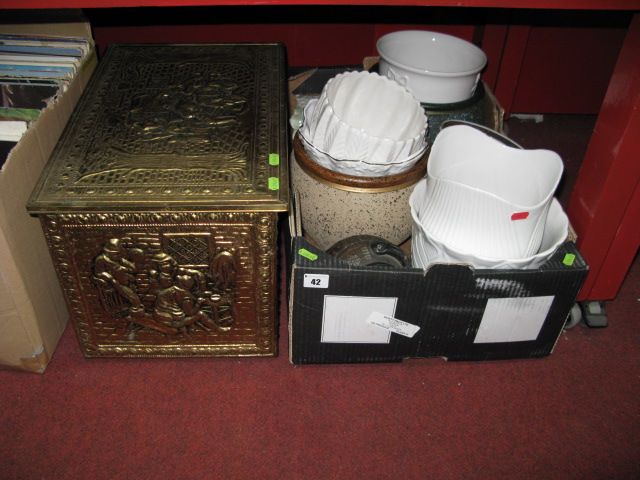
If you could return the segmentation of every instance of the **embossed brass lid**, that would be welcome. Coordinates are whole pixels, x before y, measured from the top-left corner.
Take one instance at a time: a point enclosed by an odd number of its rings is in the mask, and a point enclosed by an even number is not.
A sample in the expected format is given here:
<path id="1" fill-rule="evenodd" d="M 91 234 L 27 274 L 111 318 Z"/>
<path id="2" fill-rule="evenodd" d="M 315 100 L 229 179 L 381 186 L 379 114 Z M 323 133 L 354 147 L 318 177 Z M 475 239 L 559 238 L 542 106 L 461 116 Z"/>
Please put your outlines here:
<path id="1" fill-rule="evenodd" d="M 288 207 L 287 98 L 284 48 L 278 44 L 205 44 L 201 45 L 117 45 L 110 48 L 87 87 L 36 186 L 27 208 L 32 213 L 71 211 L 194 210 L 283 211 Z"/>

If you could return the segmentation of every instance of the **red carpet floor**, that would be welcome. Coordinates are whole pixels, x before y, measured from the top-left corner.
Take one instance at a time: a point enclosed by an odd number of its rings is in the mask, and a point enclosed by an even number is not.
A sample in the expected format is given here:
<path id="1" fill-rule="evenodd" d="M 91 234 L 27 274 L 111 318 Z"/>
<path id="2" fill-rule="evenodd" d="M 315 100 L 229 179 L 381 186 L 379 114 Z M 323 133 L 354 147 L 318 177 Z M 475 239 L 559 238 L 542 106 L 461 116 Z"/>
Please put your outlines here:
<path id="1" fill-rule="evenodd" d="M 272 359 L 92 360 L 82 358 L 72 328 L 66 331 L 45 375 L 0 371 L 0 478 L 7 479 L 512 479 L 640 479 L 640 290 L 640 265 L 637 261 L 617 300 L 608 305 L 610 327 L 598 331 L 579 326 L 563 334 L 552 356 L 543 359 L 476 363 L 448 363 L 441 359 L 413 360 L 394 365 L 292 366 L 287 361 L 286 326 L 281 324 L 280 357 Z"/>
<path id="2" fill-rule="evenodd" d="M 0 370 L 0 479 L 513 479 L 640 479 L 640 262 L 636 261 L 617 299 L 608 304 L 609 328 L 594 330 L 581 326 L 563 333 L 553 354 L 545 359 L 471 363 L 449 363 L 441 359 L 413 360 L 391 365 L 337 365 L 293 367 L 287 360 L 286 301 L 282 298 L 280 357 L 269 359 L 86 359 L 81 355 L 72 327 L 67 329 L 45 375 Z"/>

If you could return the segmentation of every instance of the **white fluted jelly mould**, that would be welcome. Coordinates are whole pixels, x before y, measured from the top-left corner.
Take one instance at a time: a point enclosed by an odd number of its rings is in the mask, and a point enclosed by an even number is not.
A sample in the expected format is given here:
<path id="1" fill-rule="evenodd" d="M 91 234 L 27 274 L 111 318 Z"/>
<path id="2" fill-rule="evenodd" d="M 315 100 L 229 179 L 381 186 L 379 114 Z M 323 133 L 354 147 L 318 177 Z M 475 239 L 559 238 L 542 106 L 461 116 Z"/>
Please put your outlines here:
<path id="1" fill-rule="evenodd" d="M 379 177 L 398 174 L 406 171 L 413 167 L 424 154 L 426 149 L 425 147 L 409 157 L 386 163 L 372 163 L 365 160 L 339 160 L 326 153 L 321 151 L 308 142 L 300 131 L 300 136 L 305 150 L 311 159 L 320 165 L 330 170 L 354 176 Z M 313 105 L 306 105 L 305 112 L 309 108 L 313 109 Z"/>
<path id="2" fill-rule="evenodd" d="M 358 160 L 370 163 L 393 163 L 410 157 L 424 149 L 426 142 L 427 117 L 420 104 L 407 89 L 386 77 L 370 72 L 343 72 L 329 80 L 323 89 L 319 99 L 305 115 L 305 120 L 300 131 L 305 140 L 319 150 L 338 160 Z"/>

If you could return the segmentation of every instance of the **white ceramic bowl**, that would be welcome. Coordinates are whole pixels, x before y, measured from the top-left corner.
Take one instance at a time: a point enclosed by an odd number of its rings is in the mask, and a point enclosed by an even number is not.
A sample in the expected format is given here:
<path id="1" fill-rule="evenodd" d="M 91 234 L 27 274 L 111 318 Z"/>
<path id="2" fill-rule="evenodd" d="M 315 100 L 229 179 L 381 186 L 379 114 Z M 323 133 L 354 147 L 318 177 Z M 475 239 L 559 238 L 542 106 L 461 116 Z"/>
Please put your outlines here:
<path id="1" fill-rule="evenodd" d="M 391 163 L 408 158 L 424 149 L 427 124 L 426 114 L 420 104 L 406 88 L 402 87 L 388 78 L 374 73 L 364 71 L 341 73 L 329 80 L 323 89 L 319 99 L 305 111 L 305 119 L 300 131 L 305 140 L 319 150 L 338 160 L 358 160 L 373 163 Z"/>
<path id="2" fill-rule="evenodd" d="M 549 150 L 528 150 L 511 147 L 473 127 L 465 125 L 455 125 L 442 129 L 431 148 L 427 170 L 427 187 L 425 203 L 421 210 L 420 220 L 426 231 L 457 251 L 468 252 L 486 258 L 526 258 L 538 252 L 541 243 L 548 210 L 563 171 L 562 161 L 556 153 Z"/>
<path id="3" fill-rule="evenodd" d="M 399 159 L 393 162 L 383 163 L 374 163 L 363 160 L 339 160 L 313 146 L 301 135 L 300 136 L 305 150 L 311 159 L 320 165 L 330 170 L 348 175 L 370 177 L 379 177 L 393 175 L 406 171 L 413 167 L 420 158 L 425 154 L 426 146 L 414 154 L 407 158 Z"/>
<path id="4" fill-rule="evenodd" d="M 557 249 L 567 239 L 569 223 L 567 216 L 557 200 L 553 198 L 545 223 L 544 232 L 539 250 L 535 254 L 522 258 L 493 258 L 476 255 L 470 252 L 457 250 L 431 234 L 425 229 L 420 220 L 421 206 L 425 205 L 427 194 L 427 185 L 426 180 L 421 180 L 415 187 L 409 200 L 413 222 L 412 239 L 412 263 L 414 267 L 426 269 L 431 265 L 437 263 L 461 263 L 468 264 L 476 268 L 509 269 L 535 269 L 547 261 Z"/>
<path id="5" fill-rule="evenodd" d="M 482 70 L 486 66 L 487 58 L 483 51 L 471 43 L 457 37 L 435 32 L 415 30 L 407 30 L 390 33 L 380 38 L 377 43 L 377 49 L 380 56 L 379 68 L 380 74 L 388 76 L 409 89 L 421 103 L 442 104 L 461 102 L 472 97 Z"/>

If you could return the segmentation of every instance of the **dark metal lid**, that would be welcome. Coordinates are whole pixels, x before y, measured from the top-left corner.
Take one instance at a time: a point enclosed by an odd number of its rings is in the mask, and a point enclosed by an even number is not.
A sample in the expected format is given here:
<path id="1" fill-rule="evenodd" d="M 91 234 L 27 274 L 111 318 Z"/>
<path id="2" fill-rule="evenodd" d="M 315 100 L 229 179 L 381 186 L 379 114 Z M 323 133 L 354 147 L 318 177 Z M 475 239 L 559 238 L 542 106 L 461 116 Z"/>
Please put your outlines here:
<path id="1" fill-rule="evenodd" d="M 66 211 L 203 210 L 286 211 L 288 202 L 287 106 L 285 52 L 280 44 L 204 44 L 200 45 L 116 45 L 109 49 L 75 109 L 29 201 L 28 210 L 34 213 Z"/>
<path id="2" fill-rule="evenodd" d="M 404 268 L 410 266 L 411 262 L 402 249 L 383 238 L 371 235 L 355 235 L 341 240 L 328 249 L 327 253 L 353 266 L 364 266 Z"/>

